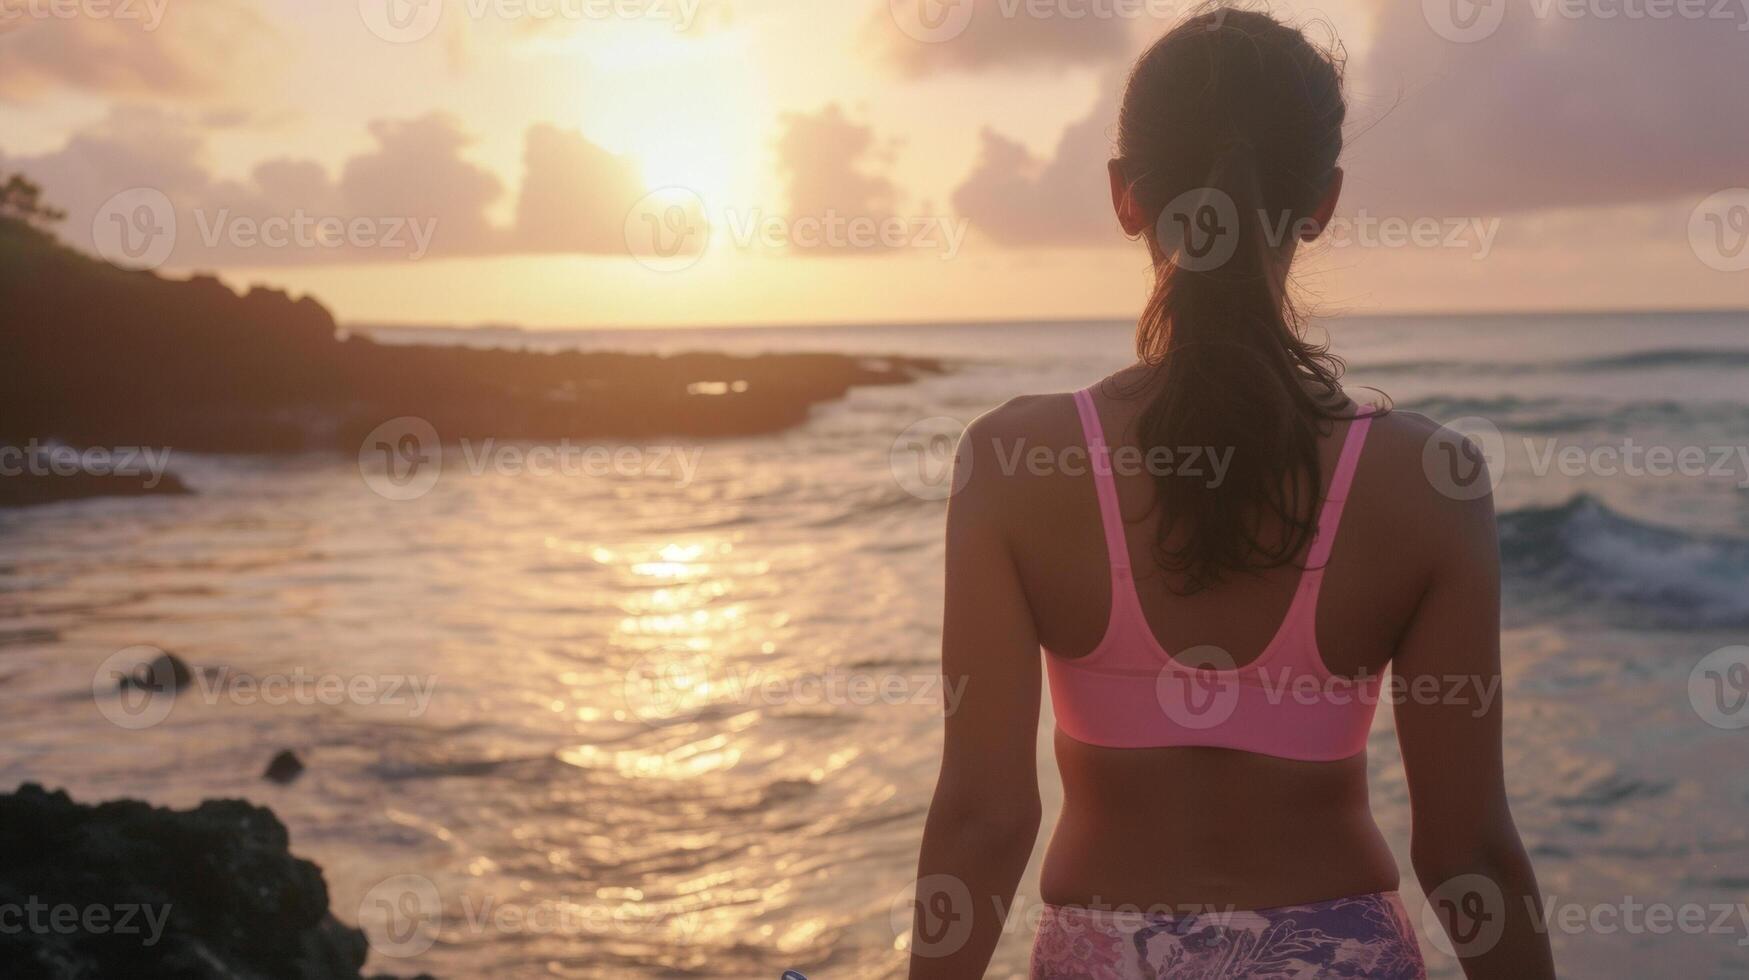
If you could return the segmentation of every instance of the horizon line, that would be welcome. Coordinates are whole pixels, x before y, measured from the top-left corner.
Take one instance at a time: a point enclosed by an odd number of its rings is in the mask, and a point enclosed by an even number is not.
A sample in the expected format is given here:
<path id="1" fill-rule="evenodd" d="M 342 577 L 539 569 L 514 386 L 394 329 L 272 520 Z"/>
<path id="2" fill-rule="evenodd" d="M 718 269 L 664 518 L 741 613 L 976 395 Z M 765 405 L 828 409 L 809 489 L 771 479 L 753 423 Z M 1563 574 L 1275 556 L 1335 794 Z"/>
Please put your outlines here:
<path id="1" fill-rule="evenodd" d="M 1131 318 L 1126 315 L 1114 316 L 821 321 L 681 323 L 541 326 L 512 323 L 440 324 L 404 322 L 338 321 L 336 326 L 351 331 L 396 330 L 441 330 L 458 332 L 491 331 L 531 333 L 707 331 L 940 327 L 974 327 L 1079 326 L 1124 323 Z M 1567 318 L 1593 316 L 1718 315 L 1742 314 L 1749 317 L 1749 306 L 1735 307 L 1610 307 L 1559 309 L 1512 309 L 1461 311 L 1417 311 L 1338 313 L 1306 316 L 1307 321 L 1412 319 L 1501 319 L 1515 317 Z"/>

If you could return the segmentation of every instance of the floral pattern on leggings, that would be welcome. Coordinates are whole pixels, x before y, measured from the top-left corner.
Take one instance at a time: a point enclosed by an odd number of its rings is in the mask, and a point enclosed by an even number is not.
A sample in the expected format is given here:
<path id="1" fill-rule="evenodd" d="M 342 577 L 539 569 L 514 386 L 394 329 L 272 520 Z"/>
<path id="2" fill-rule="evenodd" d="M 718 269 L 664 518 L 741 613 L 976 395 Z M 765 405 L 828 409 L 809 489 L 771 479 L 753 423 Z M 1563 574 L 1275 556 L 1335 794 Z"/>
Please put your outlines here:
<path id="1" fill-rule="evenodd" d="M 1032 955 L 1032 980 L 1197 980 L 1357 978 L 1372 980 L 1422 980 L 1427 975 L 1413 929 L 1397 893 L 1389 892 L 1264 910 L 1172 916 L 1048 906 L 1041 920 Z"/>

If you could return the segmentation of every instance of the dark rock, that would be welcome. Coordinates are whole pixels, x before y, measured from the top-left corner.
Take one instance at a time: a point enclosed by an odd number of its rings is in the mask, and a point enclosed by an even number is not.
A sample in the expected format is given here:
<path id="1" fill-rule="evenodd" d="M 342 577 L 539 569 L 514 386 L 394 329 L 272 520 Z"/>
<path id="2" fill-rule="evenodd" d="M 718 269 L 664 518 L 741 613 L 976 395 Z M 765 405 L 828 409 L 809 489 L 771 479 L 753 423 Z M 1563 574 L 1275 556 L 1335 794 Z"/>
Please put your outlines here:
<path id="1" fill-rule="evenodd" d="M 34 465 L 9 465 L 8 472 L 0 473 L 0 507 L 27 507 L 72 500 L 119 496 L 184 495 L 193 493 L 174 473 L 164 472 L 155 477 L 140 473 L 95 473 L 89 472 L 55 473 Z M 11 459 L 20 459 L 27 450 L 16 446 L 0 446 L 0 453 Z"/>
<path id="2" fill-rule="evenodd" d="M 328 893 L 319 867 L 289 854 L 287 831 L 269 810 L 238 800 L 208 800 L 192 810 L 176 811 L 126 799 L 87 807 L 32 783 L 0 797 L 0 905 L 40 910 L 35 925 L 26 917 L 21 930 L 0 930 L 0 976 L 54 980 L 149 977 L 183 980 L 358 980 L 369 949 L 363 933 L 336 920 L 328 910 Z M 86 917 L 71 928 L 56 925 L 56 914 Z M 91 928 L 92 914 L 107 919 L 101 928 Z"/>
<path id="3" fill-rule="evenodd" d="M 429 422 L 442 441 L 738 437 L 778 431 L 803 422 L 814 404 L 842 397 L 852 386 L 906 383 L 943 368 L 935 359 L 798 353 L 749 356 L 703 353 L 656 355 L 383 343 L 354 333 L 343 337 L 329 312 L 316 301 L 258 287 L 240 296 L 210 276 L 179 280 L 122 271 L 74 251 L 24 223 L 0 218 L 0 365 L 6 365 L 8 383 L 0 386 L 0 443 L 56 439 L 69 445 L 172 447 L 178 452 L 290 452 L 322 449 L 357 454 L 366 436 L 383 423 L 407 415 Z"/>
<path id="4" fill-rule="evenodd" d="M 264 779 L 284 785 L 293 782 L 306 768 L 297 755 L 290 750 L 281 750 L 271 760 L 263 775 Z"/>
<path id="5" fill-rule="evenodd" d="M 165 650 L 157 657 L 142 666 L 133 674 L 122 678 L 117 685 L 122 689 L 143 689 L 155 692 L 170 691 L 179 692 L 187 688 L 192 680 L 192 675 L 184 660 Z"/>

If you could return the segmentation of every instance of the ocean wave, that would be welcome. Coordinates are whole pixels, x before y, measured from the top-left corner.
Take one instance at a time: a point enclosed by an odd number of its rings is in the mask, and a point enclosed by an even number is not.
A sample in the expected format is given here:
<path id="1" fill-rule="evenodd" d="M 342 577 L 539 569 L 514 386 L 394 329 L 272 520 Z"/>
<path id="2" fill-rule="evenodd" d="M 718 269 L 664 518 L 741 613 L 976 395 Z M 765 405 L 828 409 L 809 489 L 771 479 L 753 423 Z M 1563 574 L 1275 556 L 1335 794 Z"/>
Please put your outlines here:
<path id="1" fill-rule="evenodd" d="M 888 481 L 837 495 L 833 510 L 823 516 L 804 522 L 803 526 L 818 530 L 850 525 L 886 512 L 904 512 L 931 502 L 907 491 L 894 482 Z"/>
<path id="2" fill-rule="evenodd" d="M 1503 570 L 1538 598 L 1600 606 L 1632 625 L 1700 629 L 1749 627 L 1749 540 L 1723 535 L 1705 535 L 1636 520 L 1613 511 L 1594 497 L 1582 494 L 1559 506 L 1524 508 L 1503 513 L 1499 519 Z"/>
<path id="3" fill-rule="evenodd" d="M 1350 361 L 1347 365 L 1349 372 L 1404 374 L 1414 375 L 1464 373 L 1496 367 L 1488 362 L 1452 360 L 1423 360 L 1410 360 L 1363 362 Z"/>
<path id="4" fill-rule="evenodd" d="M 1624 430 L 1648 426 L 1672 426 L 1691 431 L 1698 426 L 1720 426 L 1732 430 L 1749 430 L 1749 406 L 1720 402 L 1685 403 L 1673 400 L 1639 401 L 1613 404 L 1574 401 L 1555 398 L 1485 397 L 1433 395 L 1400 403 L 1397 407 L 1443 421 L 1479 415 L 1500 427 L 1526 432 L 1563 433 Z"/>
<path id="5" fill-rule="evenodd" d="M 1737 348 L 1710 349 L 1706 348 L 1666 348 L 1592 358 L 1565 363 L 1575 367 L 1608 370 L 1696 366 L 1720 368 L 1736 368 L 1749 367 L 1749 350 Z"/>
<path id="6" fill-rule="evenodd" d="M 1407 360 L 1351 363 L 1352 371 L 1400 374 L 1506 374 L 1513 375 L 1575 373 L 1589 371 L 1625 371 L 1662 368 L 1739 369 L 1749 366 L 1749 349 L 1741 348 L 1658 348 L 1620 354 L 1551 361 L 1510 363 L 1488 360 Z"/>

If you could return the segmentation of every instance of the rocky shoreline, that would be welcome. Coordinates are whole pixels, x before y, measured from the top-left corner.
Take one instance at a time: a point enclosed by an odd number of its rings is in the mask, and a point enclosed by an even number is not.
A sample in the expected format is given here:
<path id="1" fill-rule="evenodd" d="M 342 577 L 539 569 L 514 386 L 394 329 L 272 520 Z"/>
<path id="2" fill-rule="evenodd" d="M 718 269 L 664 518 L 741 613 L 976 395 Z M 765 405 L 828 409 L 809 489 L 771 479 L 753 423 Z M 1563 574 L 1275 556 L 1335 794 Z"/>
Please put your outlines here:
<path id="1" fill-rule="evenodd" d="M 126 977 L 172 977 L 184 980 L 359 980 L 370 949 L 363 932 L 334 918 L 320 867 L 290 853 L 288 832 L 270 810 L 239 800 L 210 800 L 182 812 L 129 799 L 86 806 L 31 782 L 0 796 L 0 912 L 9 920 L 0 932 L 0 975 L 28 980 L 91 980 Z"/>
<path id="2" fill-rule="evenodd" d="M 802 423 L 814 405 L 840 398 L 853 386 L 902 384 L 945 369 L 937 359 L 793 353 L 744 356 L 701 352 L 670 355 L 539 351 L 383 343 L 345 333 L 316 300 L 258 287 L 239 294 L 209 275 L 180 280 L 112 267 L 61 245 L 48 232 L 14 219 L 0 218 L 0 308 L 8 321 L 0 336 L 0 362 L 9 365 L 9 384 L 0 387 L 0 448 L 52 442 L 58 445 L 203 453 L 358 452 L 364 438 L 387 421 L 409 417 L 428 423 L 444 443 L 491 438 L 501 441 L 700 439 L 766 434 Z M 17 494 L 34 502 L 64 488 L 71 497 L 104 488 L 51 482 Z"/>
<path id="3" fill-rule="evenodd" d="M 0 461 L 10 458 L 18 461 L 13 467 L 0 464 L 0 507 L 23 507 L 100 497 L 167 495 L 185 495 L 192 492 L 180 478 L 168 471 L 160 474 L 119 472 L 93 472 L 89 469 L 57 463 L 53 452 L 33 452 L 27 447 L 0 446 Z"/>

